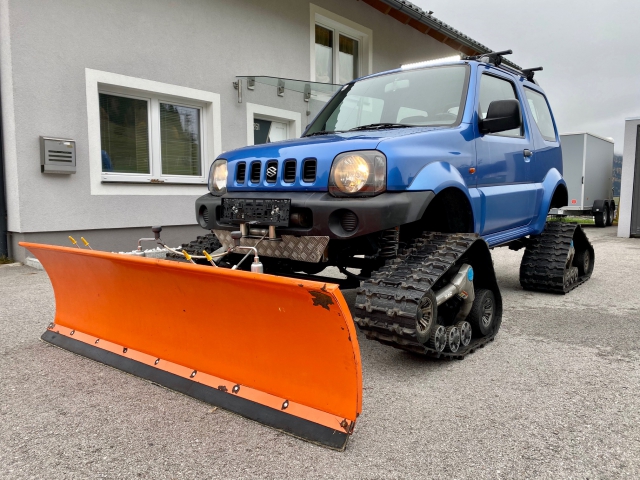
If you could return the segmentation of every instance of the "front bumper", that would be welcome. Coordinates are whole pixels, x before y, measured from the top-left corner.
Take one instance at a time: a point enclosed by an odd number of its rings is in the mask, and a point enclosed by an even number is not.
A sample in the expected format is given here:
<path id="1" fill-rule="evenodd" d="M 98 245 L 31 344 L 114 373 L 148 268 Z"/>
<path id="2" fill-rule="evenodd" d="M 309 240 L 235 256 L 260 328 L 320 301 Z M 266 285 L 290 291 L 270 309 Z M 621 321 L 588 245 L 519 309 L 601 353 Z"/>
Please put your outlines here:
<path id="1" fill-rule="evenodd" d="M 229 192 L 223 197 L 236 198 L 258 199 L 262 198 L 291 200 L 291 216 L 298 215 L 306 218 L 306 222 L 301 222 L 297 225 L 292 221 L 288 227 L 276 227 L 279 234 L 299 236 L 327 236 L 333 239 L 348 239 L 384 230 L 419 220 L 435 195 L 432 191 L 413 191 L 411 192 L 386 192 L 374 197 L 358 198 L 340 198 L 334 197 L 325 192 Z M 239 230 L 238 224 L 221 223 L 221 197 L 206 194 L 196 200 L 196 218 L 201 227 L 210 230 Z"/>

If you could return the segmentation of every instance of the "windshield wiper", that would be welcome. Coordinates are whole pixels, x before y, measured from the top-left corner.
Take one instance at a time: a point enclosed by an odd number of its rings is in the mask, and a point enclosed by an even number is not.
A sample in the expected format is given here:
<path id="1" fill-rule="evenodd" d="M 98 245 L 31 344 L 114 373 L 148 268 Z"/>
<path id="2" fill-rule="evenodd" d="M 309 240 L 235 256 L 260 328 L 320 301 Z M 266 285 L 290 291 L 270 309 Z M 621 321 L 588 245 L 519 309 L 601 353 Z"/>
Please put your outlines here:
<path id="1" fill-rule="evenodd" d="M 353 128 L 352 127 L 349 131 L 367 130 L 371 129 L 394 128 L 400 128 L 413 127 L 413 125 L 393 123 L 374 123 L 372 124 L 364 125 Z"/>
<path id="2" fill-rule="evenodd" d="M 320 131 L 313 132 L 305 135 L 303 136 L 307 137 L 319 135 L 331 134 L 338 133 L 343 133 L 344 131 L 337 130 L 335 131 L 330 131 L 322 130 Z"/>
<path id="3" fill-rule="evenodd" d="M 309 137 L 311 136 L 331 134 L 348 132 L 352 131 L 381 129 L 386 128 L 401 128 L 414 127 L 414 125 L 394 123 L 374 123 L 372 124 L 364 125 L 352 128 L 348 130 L 342 130 L 330 131 L 322 130 L 311 133 L 306 134 L 305 137 Z"/>

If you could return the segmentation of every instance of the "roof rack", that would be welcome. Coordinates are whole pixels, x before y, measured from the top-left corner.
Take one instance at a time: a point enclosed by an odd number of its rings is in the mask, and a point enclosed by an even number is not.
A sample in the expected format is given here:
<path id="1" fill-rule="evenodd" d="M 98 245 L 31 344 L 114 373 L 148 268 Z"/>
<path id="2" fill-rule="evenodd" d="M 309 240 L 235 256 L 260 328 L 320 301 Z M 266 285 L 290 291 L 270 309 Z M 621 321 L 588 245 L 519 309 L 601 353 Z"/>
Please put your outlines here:
<path id="1" fill-rule="evenodd" d="M 531 82 L 533 82 L 534 76 L 534 72 L 543 70 L 543 67 L 538 67 L 526 69 L 523 69 L 522 72 L 527 80 Z"/>
<path id="2" fill-rule="evenodd" d="M 484 53 L 479 55 L 462 57 L 463 60 L 474 60 L 485 63 L 491 64 L 495 66 L 511 73 L 523 76 L 529 81 L 535 83 L 534 78 L 534 72 L 543 70 L 543 67 L 538 67 L 526 69 L 515 68 L 514 66 L 503 63 L 503 56 L 512 54 L 513 53 L 511 49 L 501 51 Z"/>
<path id="3" fill-rule="evenodd" d="M 476 60 L 487 63 L 495 65 L 496 67 L 501 65 L 503 60 L 502 56 L 508 55 L 513 53 L 512 50 L 505 50 L 497 52 L 490 52 L 477 55 L 464 57 L 463 59 L 468 60 Z"/>

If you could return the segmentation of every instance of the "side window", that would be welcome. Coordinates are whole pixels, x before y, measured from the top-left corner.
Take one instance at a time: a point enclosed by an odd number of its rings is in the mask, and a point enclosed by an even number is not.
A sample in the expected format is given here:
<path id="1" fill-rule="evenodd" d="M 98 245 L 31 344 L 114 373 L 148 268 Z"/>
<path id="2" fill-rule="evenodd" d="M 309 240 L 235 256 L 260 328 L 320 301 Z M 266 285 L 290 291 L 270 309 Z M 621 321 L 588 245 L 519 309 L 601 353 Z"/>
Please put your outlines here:
<path id="1" fill-rule="evenodd" d="M 552 117 L 548 104 L 544 96 L 538 92 L 537 92 L 525 87 L 525 93 L 527 101 L 536 123 L 542 136 L 545 140 L 553 142 L 557 140 Z"/>
<path id="2" fill-rule="evenodd" d="M 486 74 L 481 77 L 480 92 L 479 113 L 483 120 L 486 116 L 490 103 L 496 100 L 504 100 L 517 99 L 515 89 L 512 83 L 506 80 Z M 496 135 L 515 137 L 519 137 L 523 136 L 522 127 L 519 129 L 515 129 L 502 132 Z"/>

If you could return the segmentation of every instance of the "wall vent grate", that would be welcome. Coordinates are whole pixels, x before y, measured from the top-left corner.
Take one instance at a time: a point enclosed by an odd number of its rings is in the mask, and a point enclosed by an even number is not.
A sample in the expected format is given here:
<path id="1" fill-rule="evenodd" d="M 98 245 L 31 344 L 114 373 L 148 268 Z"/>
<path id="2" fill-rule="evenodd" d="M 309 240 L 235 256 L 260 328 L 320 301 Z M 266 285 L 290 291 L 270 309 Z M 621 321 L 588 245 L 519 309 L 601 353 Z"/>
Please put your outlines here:
<path id="1" fill-rule="evenodd" d="M 76 156 L 75 141 L 73 140 L 46 137 L 40 136 L 41 156 L 41 173 L 68 174 L 76 173 Z"/>

